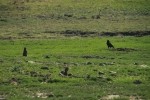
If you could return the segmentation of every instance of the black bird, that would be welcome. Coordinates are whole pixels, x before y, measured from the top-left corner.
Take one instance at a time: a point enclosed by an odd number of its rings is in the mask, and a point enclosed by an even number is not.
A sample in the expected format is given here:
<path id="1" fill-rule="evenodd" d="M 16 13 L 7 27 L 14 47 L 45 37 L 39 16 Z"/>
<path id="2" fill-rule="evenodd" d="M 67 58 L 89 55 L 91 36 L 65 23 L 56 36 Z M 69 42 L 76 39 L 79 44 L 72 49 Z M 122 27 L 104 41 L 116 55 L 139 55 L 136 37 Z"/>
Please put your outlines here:
<path id="1" fill-rule="evenodd" d="M 27 56 L 27 51 L 25 47 L 23 51 L 23 56 Z"/>
<path id="2" fill-rule="evenodd" d="M 108 47 L 109 48 L 114 48 L 114 47 L 108 39 L 106 43 Z"/>

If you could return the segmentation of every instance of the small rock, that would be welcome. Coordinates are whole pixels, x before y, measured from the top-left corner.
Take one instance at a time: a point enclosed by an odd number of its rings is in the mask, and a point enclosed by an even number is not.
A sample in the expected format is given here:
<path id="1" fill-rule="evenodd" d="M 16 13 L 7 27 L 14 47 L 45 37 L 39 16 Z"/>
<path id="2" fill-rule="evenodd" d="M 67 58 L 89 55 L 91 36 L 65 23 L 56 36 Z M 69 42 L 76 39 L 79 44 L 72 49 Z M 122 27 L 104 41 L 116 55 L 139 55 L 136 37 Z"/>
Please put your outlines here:
<path id="1" fill-rule="evenodd" d="M 121 96 L 117 95 L 109 95 L 105 96 L 98 100 L 112 100 L 117 99 Z"/>
<path id="2" fill-rule="evenodd" d="M 36 92 L 36 96 L 39 98 L 43 98 L 54 97 L 54 94 L 52 93 L 42 93 L 38 92 L 37 94 Z"/>
<path id="3" fill-rule="evenodd" d="M 143 68 L 148 68 L 150 66 L 146 65 L 139 65 Z"/>
<path id="4" fill-rule="evenodd" d="M 72 95 L 68 95 L 69 98 L 73 96 Z"/>
<path id="5" fill-rule="evenodd" d="M 118 72 L 113 71 L 109 71 L 110 75 L 112 76 L 116 76 L 116 73 Z"/>
<path id="6" fill-rule="evenodd" d="M 116 72 L 114 71 L 109 71 L 110 75 L 112 72 L 112 74 L 116 74 Z"/>
<path id="7" fill-rule="evenodd" d="M 27 61 L 27 62 L 33 64 L 37 62 L 31 61 Z"/>

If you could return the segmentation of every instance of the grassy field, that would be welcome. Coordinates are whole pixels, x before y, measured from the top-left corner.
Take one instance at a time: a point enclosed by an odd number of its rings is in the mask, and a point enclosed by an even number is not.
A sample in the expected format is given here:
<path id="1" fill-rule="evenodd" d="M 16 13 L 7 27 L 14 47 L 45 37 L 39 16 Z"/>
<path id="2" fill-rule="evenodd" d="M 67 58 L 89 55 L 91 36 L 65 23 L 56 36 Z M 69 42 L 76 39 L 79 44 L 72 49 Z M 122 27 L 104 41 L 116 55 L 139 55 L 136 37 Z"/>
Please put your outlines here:
<path id="1" fill-rule="evenodd" d="M 116 97 L 117 95 L 117 100 L 138 100 L 140 99 L 147 100 L 150 98 L 149 94 L 150 88 L 149 83 L 150 79 L 149 75 L 150 69 L 150 56 L 149 58 L 150 50 L 150 44 L 149 36 L 145 37 L 101 37 L 99 38 L 95 37 L 83 38 L 77 37 L 75 38 L 44 39 L 37 39 L 1 40 L 0 59 L 1 66 L 0 71 L 1 75 L 0 80 L 1 89 L 0 87 L 0 97 L 8 98 L 12 100 L 25 99 L 40 99 L 44 98 L 51 99 L 78 100 L 82 100 L 86 99 L 90 100 L 105 99 L 112 95 Z M 111 40 L 116 48 L 122 48 L 126 47 L 129 50 L 121 51 L 114 49 L 107 49 L 105 43 L 107 39 Z M 59 74 L 65 67 L 69 67 L 69 72 L 73 76 L 60 76 Z M 28 57 L 22 57 L 22 53 L 23 47 L 26 47 L 28 51 Z M 45 76 L 50 75 L 47 77 Z"/>
<path id="2" fill-rule="evenodd" d="M 102 36 L 100 35 L 106 32 L 115 33 L 123 32 L 132 34 L 138 32 L 150 32 L 150 0 L 0 0 L 0 99 L 15 100 L 39 100 L 43 99 L 50 100 L 150 100 L 150 84 L 149 86 L 150 78 L 150 36 L 143 36 L 139 37 L 139 35 L 135 36 L 124 36 L 120 34 L 114 37 L 108 36 Z M 110 40 L 115 47 L 115 49 L 108 49 L 106 45 L 106 40 Z M 26 47 L 28 52 L 28 57 L 22 57 L 23 48 Z M 59 74 L 66 68 L 69 68 L 68 75 Z"/>
<path id="3" fill-rule="evenodd" d="M 144 31 L 150 31 L 150 16 L 149 18 L 150 12 L 150 1 L 148 0 L 29 0 L 29 2 L 26 1 L 28 0 L 11 0 L 13 1 L 5 0 L 1 0 L 0 3 L 0 27 L 1 25 L 0 32 L 0 37 L 2 38 L 15 37 L 13 38 L 20 37 L 50 37 L 63 31 L 70 30 L 75 30 L 95 32 L 101 33 L 102 32 L 117 32 Z"/>

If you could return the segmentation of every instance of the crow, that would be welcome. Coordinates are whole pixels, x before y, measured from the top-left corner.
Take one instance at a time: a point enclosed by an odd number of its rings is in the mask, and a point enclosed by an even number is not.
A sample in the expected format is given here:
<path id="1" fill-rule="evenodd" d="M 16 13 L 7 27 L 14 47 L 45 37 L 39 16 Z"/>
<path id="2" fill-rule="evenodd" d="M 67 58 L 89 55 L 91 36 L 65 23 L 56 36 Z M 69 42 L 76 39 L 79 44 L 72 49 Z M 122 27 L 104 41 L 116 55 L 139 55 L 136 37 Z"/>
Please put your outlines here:
<path id="1" fill-rule="evenodd" d="M 25 47 L 23 51 L 23 56 L 27 56 L 27 51 Z"/>
<path id="2" fill-rule="evenodd" d="M 109 48 L 114 48 L 114 47 L 108 39 L 106 43 L 108 47 Z"/>

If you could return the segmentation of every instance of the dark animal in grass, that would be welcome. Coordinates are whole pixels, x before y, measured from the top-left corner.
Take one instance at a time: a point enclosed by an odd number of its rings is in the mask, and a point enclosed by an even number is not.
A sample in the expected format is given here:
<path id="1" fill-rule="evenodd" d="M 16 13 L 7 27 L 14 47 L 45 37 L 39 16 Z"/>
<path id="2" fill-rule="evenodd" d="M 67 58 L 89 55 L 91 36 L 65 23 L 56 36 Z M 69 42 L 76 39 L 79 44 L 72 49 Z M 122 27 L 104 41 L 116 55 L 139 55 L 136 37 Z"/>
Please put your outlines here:
<path id="1" fill-rule="evenodd" d="M 108 39 L 106 43 L 109 49 L 110 48 L 114 48 L 114 47 L 110 41 Z"/>
<path id="2" fill-rule="evenodd" d="M 27 49 L 25 47 L 23 51 L 23 56 L 27 56 Z"/>
<path id="3" fill-rule="evenodd" d="M 18 82 L 21 80 L 17 78 L 11 78 L 10 81 L 10 83 L 14 85 L 19 85 L 17 84 L 21 82 Z"/>
<path id="4" fill-rule="evenodd" d="M 64 76 L 72 76 L 72 74 L 70 73 L 68 73 L 69 68 L 67 67 L 65 67 L 64 70 L 59 73 L 59 75 Z"/>
<path id="5" fill-rule="evenodd" d="M 67 67 L 66 66 L 64 70 L 60 72 L 60 75 L 65 76 L 69 75 L 68 74 L 68 72 L 69 68 Z"/>

